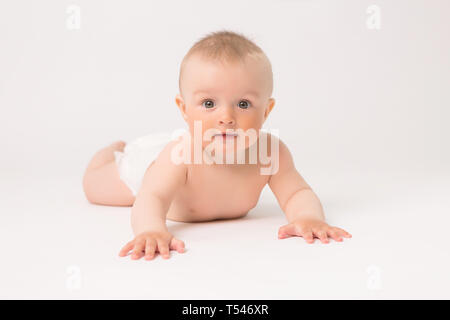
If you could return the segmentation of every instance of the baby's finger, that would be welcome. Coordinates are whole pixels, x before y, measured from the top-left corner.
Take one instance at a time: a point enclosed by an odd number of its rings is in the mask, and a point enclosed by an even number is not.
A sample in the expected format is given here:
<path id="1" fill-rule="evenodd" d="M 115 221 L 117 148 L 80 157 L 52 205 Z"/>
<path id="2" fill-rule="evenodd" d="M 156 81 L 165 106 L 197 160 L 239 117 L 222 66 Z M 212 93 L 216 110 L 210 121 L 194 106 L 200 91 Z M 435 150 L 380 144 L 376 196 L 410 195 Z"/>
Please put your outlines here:
<path id="1" fill-rule="evenodd" d="M 171 250 L 175 250 L 180 253 L 183 253 L 185 248 L 185 246 L 184 242 L 178 239 L 174 238 L 172 238 L 169 247 Z"/>
<path id="2" fill-rule="evenodd" d="M 124 246 L 123 246 L 119 253 L 119 256 L 123 257 L 127 255 L 129 251 L 133 248 L 134 244 L 134 240 L 133 240 L 129 242 Z"/>
<path id="3" fill-rule="evenodd" d="M 340 228 L 336 227 L 334 229 L 338 231 L 339 234 L 347 238 L 351 238 L 352 236 L 351 234 L 344 230 Z"/>
<path id="4" fill-rule="evenodd" d="M 155 253 L 156 249 L 156 241 L 153 239 L 147 239 L 145 247 L 145 258 L 146 260 L 150 260 L 154 258 Z"/>
<path id="5" fill-rule="evenodd" d="M 158 238 L 157 242 L 158 246 L 158 249 L 161 255 L 164 259 L 168 259 L 170 256 L 169 250 L 169 246 L 167 242 L 163 240 L 159 240 Z"/>
<path id="6" fill-rule="evenodd" d="M 135 244 L 131 258 L 135 260 L 138 259 L 140 259 L 143 253 L 145 242 L 145 240 L 140 240 L 135 243 Z"/>
<path id="7" fill-rule="evenodd" d="M 279 228 L 278 235 L 279 238 L 285 238 L 296 235 L 299 235 L 294 224 L 291 223 L 283 226 Z"/>
<path id="8" fill-rule="evenodd" d="M 328 235 L 336 241 L 342 241 L 342 239 L 339 235 L 339 232 L 335 230 L 332 228 L 331 228 L 327 230 Z"/>
<path id="9" fill-rule="evenodd" d="M 309 231 L 305 231 L 302 233 L 302 237 L 306 240 L 305 241 L 309 243 L 313 243 L 314 241 L 314 239 L 312 231 L 308 230 Z"/>
<path id="10" fill-rule="evenodd" d="M 321 243 L 328 243 L 329 241 L 327 235 L 327 233 L 323 230 L 315 230 L 314 232 L 318 238 L 323 242 Z"/>

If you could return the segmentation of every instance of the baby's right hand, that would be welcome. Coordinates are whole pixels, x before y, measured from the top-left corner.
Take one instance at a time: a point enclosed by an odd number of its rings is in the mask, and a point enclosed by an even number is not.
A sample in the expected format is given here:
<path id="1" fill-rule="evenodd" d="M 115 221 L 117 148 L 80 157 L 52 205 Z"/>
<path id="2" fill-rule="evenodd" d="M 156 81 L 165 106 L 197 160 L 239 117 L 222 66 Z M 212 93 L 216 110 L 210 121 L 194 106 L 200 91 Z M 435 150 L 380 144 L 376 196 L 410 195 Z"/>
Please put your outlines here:
<path id="1" fill-rule="evenodd" d="M 159 251 L 163 258 L 168 259 L 170 256 L 170 250 L 175 250 L 180 253 L 184 253 L 184 242 L 175 238 L 167 231 L 161 231 L 157 232 L 153 231 L 149 231 L 140 234 L 135 237 L 135 239 L 126 244 L 120 251 L 119 256 L 123 257 L 127 255 L 130 250 L 132 250 L 131 258 L 135 260 L 141 258 L 144 254 L 147 261 L 153 259 L 156 251 Z"/>

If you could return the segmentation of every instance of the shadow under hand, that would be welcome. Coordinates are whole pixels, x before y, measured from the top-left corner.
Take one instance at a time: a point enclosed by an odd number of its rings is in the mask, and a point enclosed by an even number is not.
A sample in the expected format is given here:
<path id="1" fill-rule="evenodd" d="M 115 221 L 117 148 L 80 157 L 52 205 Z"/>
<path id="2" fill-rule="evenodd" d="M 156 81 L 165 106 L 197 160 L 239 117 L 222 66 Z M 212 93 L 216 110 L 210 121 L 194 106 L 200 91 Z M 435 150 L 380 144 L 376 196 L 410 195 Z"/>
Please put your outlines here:
<path id="1" fill-rule="evenodd" d="M 248 221 L 249 220 L 271 219 L 273 218 L 277 219 L 284 216 L 284 214 L 280 207 L 275 203 L 266 203 L 256 207 L 248 212 L 245 216 L 232 218 L 222 218 L 211 220 L 206 221 L 186 222 L 174 221 L 170 221 L 170 227 L 171 232 L 178 232 L 194 224 L 218 224 L 231 223 L 240 220 Z"/>

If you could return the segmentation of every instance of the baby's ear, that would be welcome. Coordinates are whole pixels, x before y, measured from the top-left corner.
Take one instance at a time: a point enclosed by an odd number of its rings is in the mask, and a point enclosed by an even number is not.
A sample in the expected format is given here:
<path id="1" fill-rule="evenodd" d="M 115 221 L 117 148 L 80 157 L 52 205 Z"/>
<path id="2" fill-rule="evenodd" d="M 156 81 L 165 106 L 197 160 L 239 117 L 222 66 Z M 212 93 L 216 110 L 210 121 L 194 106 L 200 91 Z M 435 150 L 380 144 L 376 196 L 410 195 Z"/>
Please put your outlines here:
<path id="1" fill-rule="evenodd" d="M 269 102 L 267 107 L 265 111 L 264 118 L 265 121 L 266 119 L 267 118 L 269 114 L 272 110 L 275 104 L 275 99 L 273 98 L 269 98 Z"/>
<path id="2" fill-rule="evenodd" d="M 177 94 L 175 100 L 176 103 L 181 112 L 184 119 L 187 119 L 186 110 L 186 106 L 182 97 L 180 94 Z"/>

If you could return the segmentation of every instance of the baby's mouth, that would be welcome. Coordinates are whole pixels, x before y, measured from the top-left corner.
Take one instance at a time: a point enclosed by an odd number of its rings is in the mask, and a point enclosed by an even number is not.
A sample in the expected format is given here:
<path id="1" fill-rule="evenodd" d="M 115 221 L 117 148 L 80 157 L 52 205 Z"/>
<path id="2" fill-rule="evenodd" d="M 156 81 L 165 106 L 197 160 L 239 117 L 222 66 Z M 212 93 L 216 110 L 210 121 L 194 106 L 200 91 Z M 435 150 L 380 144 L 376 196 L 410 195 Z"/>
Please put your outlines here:
<path id="1" fill-rule="evenodd" d="M 236 133 L 227 133 L 223 132 L 225 133 L 216 134 L 213 136 L 214 138 L 218 137 L 222 137 L 224 139 L 229 139 L 237 137 L 239 135 Z"/>

